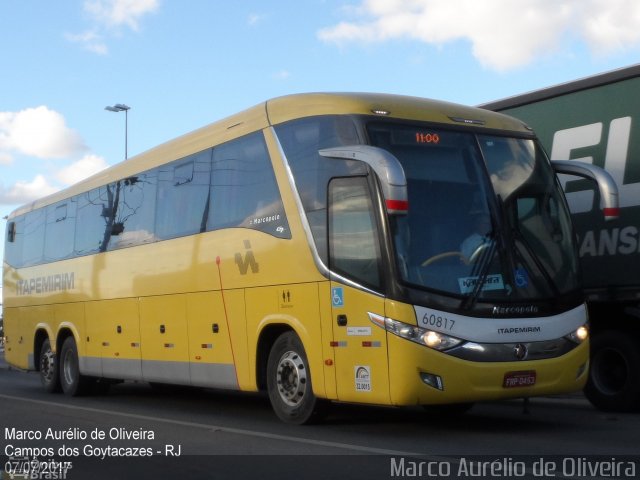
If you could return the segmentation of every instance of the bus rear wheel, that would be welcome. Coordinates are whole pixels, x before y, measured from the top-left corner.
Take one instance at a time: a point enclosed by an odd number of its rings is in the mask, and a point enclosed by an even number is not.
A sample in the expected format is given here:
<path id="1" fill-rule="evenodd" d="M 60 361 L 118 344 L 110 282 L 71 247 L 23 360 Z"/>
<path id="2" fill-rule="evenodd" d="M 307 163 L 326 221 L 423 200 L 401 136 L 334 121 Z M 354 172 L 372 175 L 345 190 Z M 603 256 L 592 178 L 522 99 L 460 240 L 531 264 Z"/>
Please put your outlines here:
<path id="1" fill-rule="evenodd" d="M 50 393 L 55 393 L 60 391 L 60 384 L 58 370 L 59 364 L 57 356 L 53 351 L 49 340 L 47 337 L 42 344 L 39 357 L 39 369 L 41 382 L 45 390 Z"/>
<path id="2" fill-rule="evenodd" d="M 312 389 L 311 377 L 308 362 L 304 348 L 300 339 L 294 332 L 286 332 L 278 337 L 274 343 L 270 352 L 267 365 L 267 388 L 271 404 L 277 416 L 286 423 L 302 425 L 320 420 L 326 411 L 326 403 L 315 396 Z"/>
<path id="3" fill-rule="evenodd" d="M 73 396 L 81 395 L 86 393 L 91 385 L 91 379 L 80 374 L 78 354 L 76 343 L 74 337 L 70 336 L 64 340 L 61 350 L 60 359 L 60 384 L 63 391 L 66 395 Z"/>

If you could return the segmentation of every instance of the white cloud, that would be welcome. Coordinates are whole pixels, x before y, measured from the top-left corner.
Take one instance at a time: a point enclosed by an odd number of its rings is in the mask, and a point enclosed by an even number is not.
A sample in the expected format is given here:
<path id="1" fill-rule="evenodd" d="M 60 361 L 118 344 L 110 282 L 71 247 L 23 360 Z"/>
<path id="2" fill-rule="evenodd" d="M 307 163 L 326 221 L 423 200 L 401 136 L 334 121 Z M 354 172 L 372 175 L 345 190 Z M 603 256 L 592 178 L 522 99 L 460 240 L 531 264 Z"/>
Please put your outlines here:
<path id="1" fill-rule="evenodd" d="M 277 80 L 286 80 L 291 77 L 291 73 L 287 70 L 280 70 L 272 75 L 273 78 Z"/>
<path id="2" fill-rule="evenodd" d="M 0 112 L 0 165 L 11 165 L 10 169 L 6 168 L 4 179 L 7 182 L 7 177 L 20 178 L 19 166 L 26 159 L 28 168 L 34 168 L 49 172 L 52 164 L 48 162 L 39 162 L 35 159 L 49 160 L 54 159 L 69 165 L 60 170 L 54 175 L 37 174 L 32 180 L 18 180 L 9 187 L 0 182 L 0 204 L 13 205 L 26 203 L 58 191 L 60 185 L 69 185 L 100 171 L 108 166 L 103 158 L 92 154 L 86 154 L 80 158 L 87 150 L 82 139 L 78 133 L 66 125 L 64 117 L 59 113 L 44 106 L 29 108 L 16 112 Z M 73 163 L 68 163 L 79 158 Z"/>
<path id="3" fill-rule="evenodd" d="M 113 29 L 125 27 L 138 32 L 140 21 L 143 17 L 158 10 L 161 0 L 85 0 L 83 4 L 84 11 L 88 13 L 93 21 L 92 28 L 79 34 L 70 33 L 64 34 L 65 39 L 70 42 L 79 44 L 86 50 L 99 55 L 106 55 L 110 52 L 105 39 L 114 34 Z"/>
<path id="4" fill-rule="evenodd" d="M 31 182 L 19 181 L 12 187 L 8 188 L 0 186 L 0 204 L 11 205 L 24 204 L 53 193 L 60 190 L 50 184 L 43 175 L 37 175 Z"/>
<path id="5" fill-rule="evenodd" d="M 581 32 L 589 44 L 591 49 L 598 54 L 606 54 L 612 51 L 620 50 L 639 43 L 640 35 L 640 4 L 633 0 L 612 0 L 605 2 L 599 2 L 592 0 L 592 7 L 599 7 L 592 10 L 581 26 Z"/>
<path id="6" fill-rule="evenodd" d="M 93 154 L 85 155 L 86 156 L 59 171 L 55 177 L 65 185 L 71 185 L 80 181 L 108 167 L 109 166 L 104 159 L 105 158 Z"/>
<path id="7" fill-rule="evenodd" d="M 126 26 L 135 31 L 139 30 L 139 22 L 142 17 L 157 10 L 159 6 L 159 0 L 85 0 L 83 9 L 93 16 L 95 20 L 110 27 Z"/>
<path id="8" fill-rule="evenodd" d="M 88 44 L 84 47 L 86 50 L 99 55 L 107 55 L 108 53 L 108 47 L 103 43 L 91 43 L 93 44 Z"/>
<path id="9" fill-rule="evenodd" d="M 253 13 L 251 14 L 250 14 L 247 20 L 248 25 L 253 27 L 263 22 L 267 17 L 266 15 L 257 13 Z"/>
<path id="10" fill-rule="evenodd" d="M 44 106 L 30 108 L 17 112 L 0 112 L 0 154 L 6 163 L 13 152 L 41 158 L 63 158 L 81 152 L 86 148 L 79 134 L 66 126 L 64 117 L 59 113 Z"/>
<path id="11" fill-rule="evenodd" d="M 0 165 L 9 165 L 13 163 L 13 158 L 9 153 L 0 151 Z"/>
<path id="12" fill-rule="evenodd" d="M 67 33 L 64 35 L 67 40 L 73 43 L 78 43 L 82 45 L 84 49 L 97 54 L 102 55 L 108 54 L 108 47 L 104 42 L 102 36 L 95 31 L 91 30 L 78 34 L 73 34 Z"/>
<path id="13" fill-rule="evenodd" d="M 355 21 L 346 21 L 318 31 L 318 38 L 329 43 L 343 44 L 355 42 L 370 43 L 406 38 L 440 46 L 453 41 L 465 40 L 471 43 L 474 56 L 486 67 L 498 70 L 506 70 L 528 64 L 540 56 L 549 54 L 560 48 L 560 42 L 568 38 L 585 42 L 594 54 L 605 55 L 621 49 L 640 46 L 640 3 L 636 0 L 447 0 L 364 0 L 358 7 L 344 10 L 347 15 L 356 17 Z"/>

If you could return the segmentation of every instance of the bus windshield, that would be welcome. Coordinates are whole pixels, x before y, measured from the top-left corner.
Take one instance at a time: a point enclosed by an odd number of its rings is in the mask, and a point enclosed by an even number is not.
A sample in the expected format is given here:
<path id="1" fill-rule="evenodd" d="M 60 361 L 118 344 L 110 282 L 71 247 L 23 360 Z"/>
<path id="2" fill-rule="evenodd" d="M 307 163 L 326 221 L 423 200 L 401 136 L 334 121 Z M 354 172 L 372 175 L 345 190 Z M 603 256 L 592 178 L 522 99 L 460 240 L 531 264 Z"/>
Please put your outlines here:
<path id="1" fill-rule="evenodd" d="M 517 301 L 547 298 L 574 291 L 578 288 L 577 261 L 568 210 L 549 162 L 534 140 L 409 125 L 375 123 L 368 126 L 371 144 L 388 150 L 398 158 L 405 171 L 409 204 L 408 215 L 393 216 L 392 227 L 396 256 L 403 283 L 475 300 L 512 300 Z"/>

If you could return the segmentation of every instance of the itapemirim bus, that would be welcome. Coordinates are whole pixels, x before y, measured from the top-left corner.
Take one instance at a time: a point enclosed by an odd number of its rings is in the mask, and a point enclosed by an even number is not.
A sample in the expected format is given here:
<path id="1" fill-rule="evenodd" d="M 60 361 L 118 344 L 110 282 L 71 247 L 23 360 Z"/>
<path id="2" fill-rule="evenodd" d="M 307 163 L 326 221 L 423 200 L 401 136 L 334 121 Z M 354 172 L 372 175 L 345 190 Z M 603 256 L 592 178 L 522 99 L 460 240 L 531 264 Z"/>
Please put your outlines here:
<path id="1" fill-rule="evenodd" d="M 530 130 L 521 122 L 496 113 L 417 98 L 366 94 L 301 94 L 275 99 L 179 138 L 119 164 L 65 190 L 17 209 L 8 217 L 3 278 L 7 361 L 18 368 L 39 371 L 44 389 L 73 395 L 123 379 L 249 391 L 266 390 L 276 414 L 285 422 L 304 423 L 317 419 L 328 400 L 387 405 L 469 404 L 476 401 L 553 394 L 581 389 L 588 375 L 587 317 L 580 286 L 575 241 L 566 204 L 553 168 Z M 596 166 L 563 163 L 556 170 L 594 177 L 600 185 L 606 214 L 613 213 L 616 192 Z"/>

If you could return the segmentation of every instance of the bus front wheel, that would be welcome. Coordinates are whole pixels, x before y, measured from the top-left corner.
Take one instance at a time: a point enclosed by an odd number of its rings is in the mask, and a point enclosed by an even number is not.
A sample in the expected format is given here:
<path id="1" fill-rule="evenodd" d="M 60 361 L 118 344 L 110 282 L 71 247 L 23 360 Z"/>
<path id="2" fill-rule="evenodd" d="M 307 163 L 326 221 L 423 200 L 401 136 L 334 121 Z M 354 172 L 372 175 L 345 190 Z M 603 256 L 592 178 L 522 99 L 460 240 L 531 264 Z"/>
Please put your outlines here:
<path id="1" fill-rule="evenodd" d="M 267 369 L 267 388 L 271 404 L 277 416 L 286 423 L 297 424 L 311 423 L 320 419 L 324 413 L 325 402 L 317 398 L 313 393 L 310 372 L 308 362 L 304 348 L 300 339 L 294 332 L 286 332 L 278 337 L 273 345 L 268 358 Z"/>
<path id="2" fill-rule="evenodd" d="M 80 374 L 77 346 L 74 338 L 71 335 L 64 340 L 61 350 L 59 367 L 60 369 L 60 383 L 63 391 L 66 395 L 73 396 L 84 394 L 90 385 L 90 379 Z"/>

